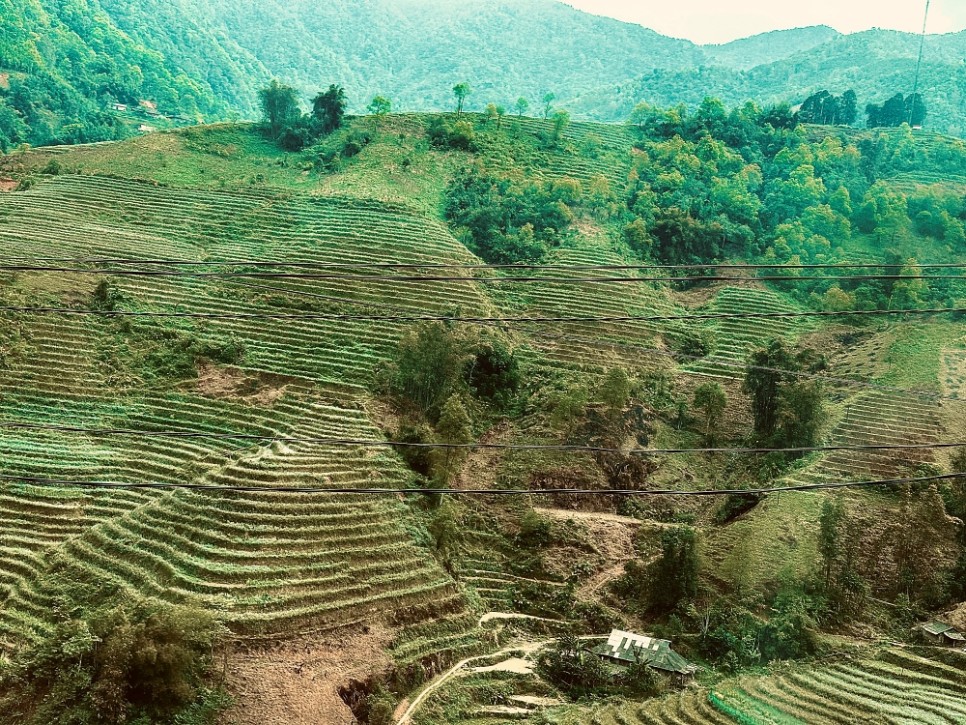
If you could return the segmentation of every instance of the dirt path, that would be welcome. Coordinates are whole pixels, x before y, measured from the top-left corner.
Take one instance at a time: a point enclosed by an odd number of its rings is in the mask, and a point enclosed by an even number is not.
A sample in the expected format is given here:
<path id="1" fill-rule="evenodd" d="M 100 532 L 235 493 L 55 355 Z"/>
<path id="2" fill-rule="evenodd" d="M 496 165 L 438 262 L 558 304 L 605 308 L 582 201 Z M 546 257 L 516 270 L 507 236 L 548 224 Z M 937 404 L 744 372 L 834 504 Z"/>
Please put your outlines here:
<path id="1" fill-rule="evenodd" d="M 236 650 L 229 655 L 226 687 L 236 700 L 219 721 L 223 725 L 350 725 L 355 722 L 352 712 L 340 697 L 338 688 L 351 678 L 365 680 L 376 671 L 389 664 L 385 651 L 391 639 L 391 631 L 381 627 L 366 630 L 360 627 L 311 638 L 266 645 L 244 652 Z"/>
<path id="2" fill-rule="evenodd" d="M 454 677 L 459 675 L 461 670 L 471 663 L 517 652 L 522 652 L 526 655 L 532 654 L 557 640 L 551 639 L 538 642 L 522 644 L 505 648 L 495 653 L 467 658 L 459 662 L 448 670 L 441 674 L 425 687 L 402 714 L 397 717 L 395 725 L 407 725 L 415 712 L 426 699 Z"/>
<path id="3" fill-rule="evenodd" d="M 410 702 L 404 701 L 397 710 L 395 716 L 396 725 L 408 725 L 416 711 L 427 698 L 452 679 L 461 675 L 461 671 L 472 662 L 491 659 L 513 653 L 518 655 L 506 661 L 473 669 L 469 672 L 492 671 L 507 671 L 522 674 L 532 674 L 532 665 L 529 659 L 534 654 L 557 641 L 556 638 L 536 642 L 522 643 L 507 647 L 494 653 L 466 658 L 438 676 L 422 690 L 416 698 Z M 578 638 L 582 640 L 606 639 L 606 635 L 587 635 Z"/>
<path id="4" fill-rule="evenodd" d="M 496 620 L 525 620 L 558 623 L 564 623 L 564 620 L 556 619 L 552 619 L 523 614 L 500 612 L 489 612 L 481 617 L 478 624 L 481 626 L 488 622 Z"/>
<path id="5" fill-rule="evenodd" d="M 579 511 L 573 511 L 565 509 L 545 508 L 536 508 L 535 511 L 541 515 L 560 520 L 565 520 L 572 519 L 583 522 L 610 523 L 614 523 L 634 527 L 639 527 L 647 523 L 651 526 L 651 522 L 647 522 L 631 517 L 622 516 L 615 514 Z"/>

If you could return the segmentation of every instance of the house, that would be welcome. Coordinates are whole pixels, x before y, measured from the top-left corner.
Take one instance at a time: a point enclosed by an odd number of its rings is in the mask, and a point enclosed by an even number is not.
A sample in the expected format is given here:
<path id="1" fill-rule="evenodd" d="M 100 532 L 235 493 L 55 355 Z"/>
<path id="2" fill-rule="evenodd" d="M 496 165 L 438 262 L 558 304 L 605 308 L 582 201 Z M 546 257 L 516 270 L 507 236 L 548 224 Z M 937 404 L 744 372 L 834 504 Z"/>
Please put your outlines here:
<path id="1" fill-rule="evenodd" d="M 966 642 L 966 637 L 953 626 L 943 622 L 937 621 L 931 621 L 920 625 L 920 629 L 924 637 L 928 642 L 941 646 L 963 646 Z"/>
<path id="2" fill-rule="evenodd" d="M 699 668 L 671 650 L 671 642 L 620 630 L 613 630 L 606 642 L 593 649 L 593 652 L 604 660 L 620 666 L 628 666 L 635 663 L 643 663 L 651 668 L 672 675 L 681 683 L 688 682 Z"/>
<path id="3" fill-rule="evenodd" d="M 142 124 L 138 126 L 138 131 L 144 133 L 152 133 L 158 130 L 154 127 L 146 124 Z"/>
<path id="4" fill-rule="evenodd" d="M 115 103 L 110 107 L 115 111 L 121 112 L 125 112 L 128 110 L 128 106 L 125 104 L 119 103 Z"/>
<path id="5" fill-rule="evenodd" d="M 159 115 L 156 103 L 152 101 L 146 100 L 139 100 L 139 106 L 141 110 L 149 115 L 155 116 Z"/>

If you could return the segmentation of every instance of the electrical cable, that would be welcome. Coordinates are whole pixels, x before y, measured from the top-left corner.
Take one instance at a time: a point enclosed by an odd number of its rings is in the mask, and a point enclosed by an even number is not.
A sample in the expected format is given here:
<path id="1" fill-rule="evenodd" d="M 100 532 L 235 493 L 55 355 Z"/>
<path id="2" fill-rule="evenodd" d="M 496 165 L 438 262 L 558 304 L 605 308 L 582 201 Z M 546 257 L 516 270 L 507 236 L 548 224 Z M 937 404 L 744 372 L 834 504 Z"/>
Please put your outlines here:
<path id="1" fill-rule="evenodd" d="M 662 496 L 710 497 L 734 495 L 759 496 L 787 492 L 804 492 L 885 486 L 911 485 L 966 478 L 966 472 L 939 475 L 862 481 L 845 481 L 745 489 L 691 490 L 660 489 L 654 490 L 620 489 L 508 489 L 393 488 L 327 487 L 300 486 L 296 487 L 258 486 L 148 482 L 141 483 L 55 479 L 24 475 L 0 474 L 0 480 L 15 482 L 30 486 L 57 488 L 147 490 L 179 490 L 236 493 L 363 495 L 450 495 L 459 496 L 576 495 L 645 497 Z"/>
<path id="2" fill-rule="evenodd" d="M 37 314 L 55 314 L 81 316 L 112 317 L 233 319 L 363 321 L 395 323 L 444 322 L 479 324 L 578 323 L 655 322 L 703 321 L 747 319 L 787 319 L 811 317 L 847 317 L 958 314 L 966 314 L 966 308 L 949 308 L 791 312 L 703 313 L 680 315 L 637 316 L 633 315 L 593 316 L 495 317 L 459 317 L 440 315 L 388 315 L 305 313 L 209 313 L 107 310 L 76 308 L 0 306 L 0 313 Z"/>
<path id="3" fill-rule="evenodd" d="M 646 456 L 663 456 L 693 454 L 741 454 L 804 453 L 847 451 L 861 452 L 934 450 L 966 448 L 966 442 L 891 444 L 812 446 L 808 447 L 740 447 L 673 448 L 657 449 L 637 448 L 625 449 L 602 446 L 584 445 L 464 443 L 411 442 L 365 439 L 289 436 L 178 430 L 146 430 L 99 428 L 86 428 L 74 426 L 12 422 L 0 422 L 0 430 L 18 430 L 75 433 L 95 437 L 107 437 L 122 436 L 253 441 L 269 443 L 312 444 L 337 447 L 406 448 L 428 449 L 546 451 L 584 453 L 610 453 Z"/>
<path id="4" fill-rule="evenodd" d="M 764 270 L 786 269 L 793 270 L 832 269 L 966 269 L 966 263 L 919 263 L 911 264 L 867 263 L 763 264 L 715 264 L 611 264 L 596 265 L 530 264 L 517 263 L 509 264 L 487 264 L 364 262 L 322 262 L 302 260 L 280 261 L 249 260 L 206 261 L 116 258 L 40 257 L 9 257 L 0 260 L 0 265 L 41 263 L 105 264 L 179 266 L 285 267 L 332 269 L 357 268 L 390 269 L 457 269 L 472 270 L 505 269 L 513 270 L 596 271 L 680 270 L 693 269 Z"/>
<path id="5" fill-rule="evenodd" d="M 719 275 L 711 276 L 579 277 L 548 277 L 532 276 L 476 277 L 466 276 L 330 274 L 303 272 L 183 271 L 175 270 L 87 269 L 7 265 L 0 267 L 0 273 L 47 273 L 126 277 L 215 279 L 243 278 L 248 279 L 293 279 L 334 282 L 339 281 L 349 282 L 422 283 L 456 282 L 490 284 L 521 283 L 566 284 L 627 284 L 668 282 L 681 283 L 720 282 L 801 282 L 812 281 L 863 282 L 883 280 L 891 281 L 966 280 L 966 274 L 909 275 L 897 274 L 856 275 L 852 276 L 832 275 L 808 275 L 796 276 L 776 275 L 741 277 Z"/>

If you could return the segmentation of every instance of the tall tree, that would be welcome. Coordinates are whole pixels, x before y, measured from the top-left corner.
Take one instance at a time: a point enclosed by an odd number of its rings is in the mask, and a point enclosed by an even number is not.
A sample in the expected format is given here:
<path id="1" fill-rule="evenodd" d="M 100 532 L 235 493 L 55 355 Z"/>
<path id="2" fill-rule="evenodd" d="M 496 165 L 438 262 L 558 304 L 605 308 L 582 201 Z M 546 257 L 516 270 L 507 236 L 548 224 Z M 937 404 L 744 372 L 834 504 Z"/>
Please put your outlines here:
<path id="1" fill-rule="evenodd" d="M 548 119 L 550 117 L 553 107 L 553 103 L 556 99 L 556 95 L 552 92 L 549 92 L 544 95 L 543 100 L 544 107 L 543 110 L 543 115 L 544 119 Z"/>
<path id="2" fill-rule="evenodd" d="M 924 124 L 927 114 L 926 104 L 921 94 L 917 93 L 907 97 L 905 101 L 905 118 L 911 126 L 921 126 Z"/>
<path id="3" fill-rule="evenodd" d="M 457 100 L 457 115 L 461 115 L 463 112 L 466 99 L 472 92 L 472 90 L 469 84 L 465 82 L 462 82 L 453 87 L 453 92 Z"/>
<path id="4" fill-rule="evenodd" d="M 855 91 L 849 89 L 842 95 L 842 102 L 840 110 L 841 115 L 839 121 L 842 125 L 853 126 L 858 118 L 858 100 Z"/>
<path id="5" fill-rule="evenodd" d="M 661 539 L 661 555 L 652 568 L 648 590 L 651 609 L 660 612 L 671 612 L 683 602 L 693 599 L 697 594 L 698 588 L 699 562 L 697 532 L 687 525 L 664 530 Z"/>
<path id="6" fill-rule="evenodd" d="M 259 97 L 264 119 L 273 138 L 278 138 L 284 128 L 298 119 L 301 114 L 299 107 L 298 94 L 294 88 L 280 83 L 276 80 L 272 80 L 269 86 L 259 91 Z"/>
<path id="7" fill-rule="evenodd" d="M 564 110 L 557 110 L 553 116 L 553 140 L 559 143 L 570 123 L 570 113 Z"/>
<path id="8" fill-rule="evenodd" d="M 824 501 L 820 519 L 819 550 L 822 557 L 824 582 L 827 592 L 831 587 L 833 574 L 841 552 L 841 525 L 844 518 L 844 508 L 842 502 L 835 497 Z"/>
<path id="9" fill-rule="evenodd" d="M 370 114 L 375 116 L 378 118 L 382 118 L 392 112 L 392 104 L 389 99 L 380 95 L 376 95 L 370 103 L 367 109 Z"/>
<path id="10" fill-rule="evenodd" d="M 705 436 L 710 445 L 717 439 L 717 429 L 727 405 L 727 396 L 722 386 L 718 383 L 704 383 L 695 390 L 693 403 L 694 408 L 703 412 L 705 421 L 704 428 Z"/>
<path id="11" fill-rule="evenodd" d="M 521 97 L 517 99 L 515 105 L 515 109 L 519 117 L 522 117 L 526 114 L 530 107 L 529 101 L 525 97 Z"/>
<path id="12" fill-rule="evenodd" d="M 436 428 L 438 442 L 450 446 L 458 446 L 470 443 L 473 439 L 472 422 L 460 396 L 454 393 L 444 404 Z M 463 448 L 448 447 L 436 449 L 434 453 L 434 475 L 437 484 L 444 487 L 449 485 L 460 470 L 467 456 L 467 450 Z"/>
<path id="13" fill-rule="evenodd" d="M 313 116 L 322 134 L 328 134 L 340 128 L 345 114 L 347 102 L 344 89 L 340 86 L 332 84 L 327 91 L 318 94 L 313 101 Z"/>
<path id="14" fill-rule="evenodd" d="M 776 431 L 779 419 L 781 385 L 787 376 L 787 371 L 794 366 L 793 358 L 780 340 L 772 340 L 767 347 L 758 349 L 751 355 L 745 376 L 744 389 L 752 398 L 752 405 L 755 433 L 764 438 L 770 438 Z"/>

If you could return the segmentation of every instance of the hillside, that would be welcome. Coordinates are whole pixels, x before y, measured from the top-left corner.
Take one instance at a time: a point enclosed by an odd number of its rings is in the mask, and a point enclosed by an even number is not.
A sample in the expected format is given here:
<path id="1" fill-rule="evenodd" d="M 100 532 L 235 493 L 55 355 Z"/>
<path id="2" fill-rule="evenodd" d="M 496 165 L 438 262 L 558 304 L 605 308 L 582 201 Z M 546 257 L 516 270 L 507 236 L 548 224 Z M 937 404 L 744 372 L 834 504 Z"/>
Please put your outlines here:
<path id="1" fill-rule="evenodd" d="M 916 683 L 915 703 L 962 682 L 941 666 L 863 649 L 855 671 L 808 662 L 760 679 L 715 679 L 719 670 L 753 671 L 777 659 L 805 659 L 883 638 L 906 640 L 910 622 L 963 600 L 953 586 L 962 558 L 954 486 L 725 497 L 613 496 L 611 489 L 696 491 L 925 475 L 951 469 L 946 453 L 829 451 L 791 459 L 694 451 L 712 440 L 729 448 L 768 442 L 835 445 L 931 443 L 957 436 L 966 373 L 962 321 L 953 315 L 862 320 L 754 315 L 961 306 L 966 287 L 960 279 L 918 279 L 912 263 L 966 259 L 966 145 L 939 135 L 775 127 L 760 115 L 737 118 L 708 105 L 691 115 L 655 110 L 643 128 L 470 115 L 361 117 L 300 153 L 285 152 L 256 125 L 221 124 L 84 147 L 20 151 L 0 158 L 0 240 L 5 251 L 0 295 L 0 476 L 0 647 L 9 659 L 42 647 L 116 597 L 207 612 L 227 629 L 214 666 L 235 701 L 234 723 L 344 721 L 397 705 L 466 657 L 485 667 L 572 629 L 589 637 L 618 626 L 668 632 L 732 707 L 793 711 L 798 705 L 773 693 L 785 674 L 815 704 L 842 680 L 874 688 Z M 753 269 L 690 285 L 650 278 L 648 264 L 718 262 L 900 264 L 900 279 L 757 279 Z M 477 722 L 495 695 L 568 699 L 553 681 L 443 681 L 414 722 Z M 644 570 L 660 557 L 669 532 L 695 531 L 700 582 L 672 611 L 648 609 Z M 775 383 L 792 399 L 819 400 L 802 432 L 785 422 L 807 415 L 787 406 L 769 439 L 756 430 L 746 373 L 786 364 L 790 373 Z M 708 710 L 707 694 L 595 708 L 601 722 L 648 721 L 644 712 Z M 401 493 L 429 485 L 483 490 L 585 488 L 595 495 L 443 497 Z M 819 584 L 821 517 L 838 501 L 843 555 L 830 561 L 831 583 Z M 473 442 L 495 445 L 453 455 L 416 456 L 405 447 Z M 749 355 L 775 340 L 797 355 L 747 369 Z M 697 391 L 718 385 L 725 402 L 711 426 Z M 859 605 L 839 605 L 839 577 L 864 591 Z M 488 267 L 487 262 L 535 260 L 532 273 Z M 387 489 L 379 496 L 325 491 L 349 487 Z M 597 265 L 623 265 L 616 282 L 603 279 Z M 580 721 L 588 712 L 572 702 L 559 712 Z M 673 456 L 641 456 L 648 448 L 680 450 Z"/>
<path id="2" fill-rule="evenodd" d="M 880 30 L 843 36 L 823 27 L 769 33 L 719 46 L 703 46 L 662 36 L 641 26 L 589 15 L 553 0 L 488 3 L 479 8 L 442 0 L 430 3 L 411 0 L 372 0 L 323 4 L 270 2 L 254 5 L 236 0 L 80 0 L 70 3 L 36 0 L 6 2 L 0 14 L 0 72 L 9 88 L 0 88 L 0 148 L 115 139 L 131 136 L 141 124 L 158 126 L 158 117 L 114 112 L 115 102 L 135 108 L 142 99 L 156 104 L 162 116 L 207 121 L 257 115 L 257 90 L 274 77 L 297 87 L 305 101 L 333 82 L 345 86 L 352 111 L 361 113 L 376 94 L 389 97 L 399 111 L 440 111 L 453 107 L 452 86 L 466 80 L 473 89 L 467 108 L 479 110 L 494 102 L 511 110 L 519 97 L 529 99 L 531 115 L 542 116 L 545 93 L 555 93 L 555 105 L 584 118 L 622 122 L 639 102 L 698 105 L 706 96 L 717 96 L 730 105 L 747 101 L 800 103 L 807 95 L 826 88 L 839 95 L 850 87 L 859 94 L 860 107 L 912 89 L 919 36 Z M 928 37 L 922 90 L 930 110 L 929 127 L 944 133 L 962 134 L 964 85 L 961 59 L 966 53 L 966 33 Z"/>
<path id="3" fill-rule="evenodd" d="M 763 65 L 780 61 L 786 58 L 810 51 L 842 35 L 829 26 L 815 26 L 811 27 L 769 32 L 719 45 L 707 45 L 702 48 L 706 55 L 713 60 L 713 64 L 740 70 L 747 70 Z"/>

